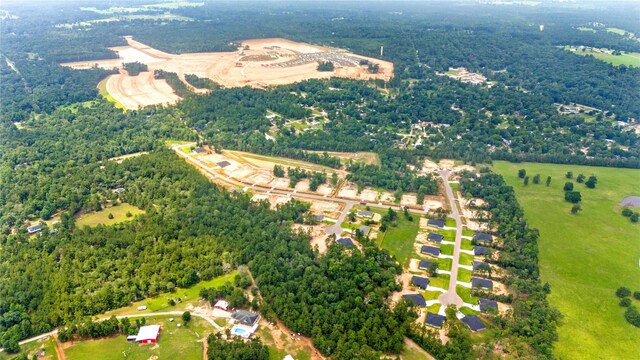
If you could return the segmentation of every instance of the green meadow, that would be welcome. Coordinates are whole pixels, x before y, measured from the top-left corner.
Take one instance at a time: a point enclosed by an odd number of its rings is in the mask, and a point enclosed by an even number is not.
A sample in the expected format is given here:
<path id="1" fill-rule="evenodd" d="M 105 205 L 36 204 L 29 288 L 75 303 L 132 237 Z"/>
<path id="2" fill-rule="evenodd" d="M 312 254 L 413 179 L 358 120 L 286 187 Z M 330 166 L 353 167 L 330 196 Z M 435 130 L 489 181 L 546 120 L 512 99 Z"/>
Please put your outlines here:
<path id="1" fill-rule="evenodd" d="M 582 359 L 586 354 L 593 359 L 640 359 L 640 330 L 624 320 L 624 308 L 620 307 L 614 292 L 619 286 L 626 286 L 635 291 L 640 290 L 640 224 L 634 224 L 621 215 L 620 201 L 628 195 L 640 195 L 640 170 L 566 165 L 523 163 L 494 162 L 494 168 L 514 189 L 530 226 L 539 229 L 539 262 L 542 280 L 551 284 L 550 302 L 565 316 L 558 327 L 559 339 L 555 347 L 556 357 L 563 359 Z M 572 205 L 564 201 L 563 188 L 567 171 L 573 171 L 575 190 L 582 193 L 581 212 L 576 215 L 570 214 Z M 525 186 L 517 176 L 518 169 L 525 169 L 530 177 L 540 173 L 541 178 L 552 177 L 551 187 L 546 187 L 544 183 Z M 581 173 L 586 176 L 597 175 L 598 183 L 596 189 L 589 189 L 583 184 L 575 183 L 575 177 Z"/>

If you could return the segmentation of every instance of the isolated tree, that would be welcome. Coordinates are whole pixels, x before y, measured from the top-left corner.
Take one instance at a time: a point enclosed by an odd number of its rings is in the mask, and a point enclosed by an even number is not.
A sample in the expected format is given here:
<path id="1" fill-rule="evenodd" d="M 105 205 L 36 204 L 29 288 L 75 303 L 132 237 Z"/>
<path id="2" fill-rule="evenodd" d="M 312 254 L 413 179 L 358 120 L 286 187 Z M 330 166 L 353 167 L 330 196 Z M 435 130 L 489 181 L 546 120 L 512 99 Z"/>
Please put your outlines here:
<path id="1" fill-rule="evenodd" d="M 524 169 L 520 169 L 518 172 L 518 177 L 522 179 L 524 179 L 526 175 L 526 170 Z"/>
<path id="2" fill-rule="evenodd" d="M 572 171 L 568 171 L 565 176 L 568 179 L 572 179 L 573 177 L 573 173 Z"/>
<path id="3" fill-rule="evenodd" d="M 284 168 L 280 165 L 274 165 L 273 172 L 274 176 L 280 178 L 285 176 Z"/>
<path id="4" fill-rule="evenodd" d="M 629 298 L 624 298 L 620 300 L 619 305 L 623 307 L 629 307 L 631 304 L 631 299 Z"/>
<path id="5" fill-rule="evenodd" d="M 633 294 L 633 296 L 636 300 L 640 300 L 640 291 L 635 291 Z"/>
<path id="6" fill-rule="evenodd" d="M 331 185 L 336 186 L 338 183 L 338 177 L 337 173 L 333 172 L 335 173 L 332 173 L 331 181 Z"/>
<path id="7" fill-rule="evenodd" d="M 114 215 L 111 213 L 108 214 L 108 219 L 114 219 Z"/>
<path id="8" fill-rule="evenodd" d="M 437 273 L 438 267 L 438 266 L 437 262 L 434 261 L 428 266 L 427 271 L 430 277 L 437 277 L 438 275 L 438 271 Z"/>
<path id="9" fill-rule="evenodd" d="M 565 200 L 572 203 L 576 204 L 580 202 L 581 200 L 581 196 L 580 192 L 574 191 L 569 191 L 565 192 Z"/>
<path id="10" fill-rule="evenodd" d="M 533 183 L 535 184 L 539 184 L 540 182 L 540 174 L 535 174 L 537 175 L 534 175 L 533 179 Z"/>
<path id="11" fill-rule="evenodd" d="M 581 174 L 579 174 L 576 179 L 577 182 L 579 183 L 583 183 L 585 178 L 585 175 Z"/>
<path id="12" fill-rule="evenodd" d="M 563 188 L 564 191 L 572 191 L 574 187 L 574 186 L 573 182 L 565 182 L 565 184 Z"/>
<path id="13" fill-rule="evenodd" d="M 185 326 L 187 326 L 191 319 L 191 313 L 189 311 L 185 311 L 182 315 L 182 319 Z"/>
<path id="14" fill-rule="evenodd" d="M 629 288 L 625 287 L 619 287 L 616 291 L 616 296 L 620 298 L 625 298 L 630 296 L 631 295 L 631 291 Z"/>
<path id="15" fill-rule="evenodd" d="M 580 205 L 579 204 L 575 204 L 571 209 L 571 213 L 574 214 L 578 214 L 582 209 Z"/>
<path id="16" fill-rule="evenodd" d="M 546 181 L 546 186 L 549 187 L 551 182 L 551 176 L 547 176 Z"/>
<path id="17" fill-rule="evenodd" d="M 632 210 L 628 208 L 624 208 L 622 211 L 622 215 L 625 217 L 629 217 L 633 215 L 633 211 Z"/>
<path id="18" fill-rule="evenodd" d="M 640 220 L 640 213 L 634 212 L 636 213 L 633 213 L 630 217 L 631 222 L 636 223 Z"/>
<path id="19" fill-rule="evenodd" d="M 589 177 L 589 178 L 585 183 L 585 184 L 587 187 L 592 189 L 596 187 L 597 181 L 597 180 L 596 176 L 593 175 Z"/>
<path id="20" fill-rule="evenodd" d="M 524 184 L 526 187 L 529 183 L 529 176 L 525 176 L 524 179 Z"/>

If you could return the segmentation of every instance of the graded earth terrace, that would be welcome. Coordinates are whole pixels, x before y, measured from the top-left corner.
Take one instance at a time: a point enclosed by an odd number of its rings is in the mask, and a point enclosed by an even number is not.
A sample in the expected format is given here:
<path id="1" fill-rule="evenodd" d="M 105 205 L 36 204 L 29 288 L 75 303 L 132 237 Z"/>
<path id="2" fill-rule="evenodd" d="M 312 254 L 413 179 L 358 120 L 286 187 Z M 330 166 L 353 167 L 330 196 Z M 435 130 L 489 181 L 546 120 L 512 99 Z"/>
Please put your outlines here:
<path id="1" fill-rule="evenodd" d="M 129 45 L 110 48 L 118 53 L 119 59 L 96 60 L 67 63 L 61 65 L 79 69 L 87 69 L 93 67 L 119 70 L 119 74 L 111 75 L 106 81 L 106 90 L 114 99 L 128 109 L 137 109 L 145 106 L 159 104 L 172 104 L 180 99 L 164 79 L 156 79 L 153 74 L 154 69 L 176 73 L 183 82 L 185 74 L 193 74 L 203 78 L 208 78 L 225 87 L 240 87 L 247 86 L 261 88 L 273 85 L 282 85 L 310 79 L 341 77 L 363 80 L 377 79 L 388 80 L 393 76 L 393 63 L 352 54 L 345 50 L 301 43 L 278 38 L 246 40 L 239 42 L 238 50 L 234 52 L 192 53 L 176 55 L 163 52 L 136 41 L 129 37 L 125 37 Z M 122 67 L 123 63 L 138 62 L 148 65 L 148 72 L 142 72 L 136 76 L 130 76 Z M 336 70 L 322 72 L 317 70 L 318 62 L 332 62 Z M 378 71 L 374 73 L 368 71 L 368 64 L 378 65 Z"/>

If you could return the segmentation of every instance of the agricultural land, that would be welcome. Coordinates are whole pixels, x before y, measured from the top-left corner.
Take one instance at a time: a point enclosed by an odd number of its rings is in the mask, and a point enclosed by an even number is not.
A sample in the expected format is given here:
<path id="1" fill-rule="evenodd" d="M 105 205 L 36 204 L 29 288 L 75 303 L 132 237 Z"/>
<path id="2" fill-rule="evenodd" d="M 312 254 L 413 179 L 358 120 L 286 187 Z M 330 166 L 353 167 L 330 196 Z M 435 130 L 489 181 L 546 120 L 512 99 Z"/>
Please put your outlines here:
<path id="1" fill-rule="evenodd" d="M 619 204 L 626 196 L 639 194 L 640 170 L 565 165 L 495 162 L 494 167 L 515 190 L 530 225 L 540 230 L 539 253 L 542 280 L 551 284 L 550 302 L 560 310 L 564 317 L 559 327 L 559 340 L 556 346 L 556 353 L 559 358 L 576 359 L 587 353 L 594 358 L 616 358 L 618 354 L 627 354 L 629 359 L 640 357 L 640 349 L 637 345 L 638 330 L 624 320 L 623 312 L 614 296 L 615 289 L 622 286 L 640 288 L 640 248 L 638 244 L 640 227 L 620 215 L 621 208 Z M 596 175 L 598 180 L 596 189 L 588 189 L 582 184 L 575 183 L 576 188 L 582 195 L 581 212 L 576 215 L 570 214 L 571 204 L 564 200 L 563 186 L 567 180 L 564 175 L 569 171 L 587 176 Z M 525 169 L 530 176 L 540 174 L 544 180 L 548 175 L 552 177 L 551 185 L 547 188 L 544 183 L 524 185 L 517 175 L 519 169 Z M 585 318 L 589 324 L 585 327 Z"/>

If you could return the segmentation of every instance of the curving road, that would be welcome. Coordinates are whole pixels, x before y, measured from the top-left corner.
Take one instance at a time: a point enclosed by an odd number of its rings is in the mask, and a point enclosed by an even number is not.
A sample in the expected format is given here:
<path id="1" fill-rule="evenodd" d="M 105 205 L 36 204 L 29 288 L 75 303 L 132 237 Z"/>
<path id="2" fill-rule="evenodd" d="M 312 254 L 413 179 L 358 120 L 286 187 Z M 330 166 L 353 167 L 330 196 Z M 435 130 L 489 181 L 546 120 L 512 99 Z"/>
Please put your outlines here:
<path id="1" fill-rule="evenodd" d="M 459 259 L 461 244 L 462 228 L 462 224 L 453 192 L 448 181 L 449 181 L 450 172 L 447 170 L 442 170 L 438 172 L 443 181 L 447 197 L 451 210 L 451 216 L 456 222 L 456 233 L 450 278 L 448 290 L 439 297 L 440 303 L 445 306 L 452 305 L 452 304 L 459 308 L 463 305 L 463 301 L 456 291 L 458 269 L 459 265 Z"/>

